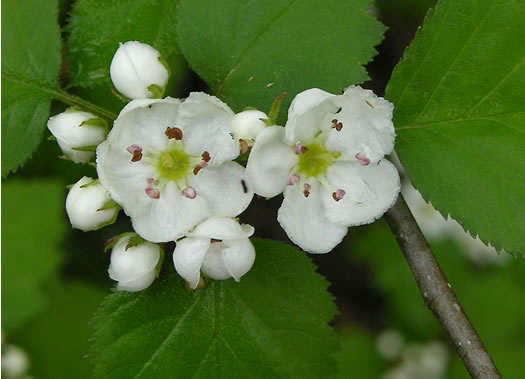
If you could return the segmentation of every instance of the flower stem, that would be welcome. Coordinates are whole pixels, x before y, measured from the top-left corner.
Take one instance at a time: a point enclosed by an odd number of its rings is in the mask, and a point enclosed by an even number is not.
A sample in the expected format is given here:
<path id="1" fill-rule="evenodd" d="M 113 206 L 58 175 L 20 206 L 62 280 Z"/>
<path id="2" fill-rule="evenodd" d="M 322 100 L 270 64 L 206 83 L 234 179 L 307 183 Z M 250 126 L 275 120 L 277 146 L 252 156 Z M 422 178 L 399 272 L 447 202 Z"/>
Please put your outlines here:
<path id="1" fill-rule="evenodd" d="M 465 313 L 434 255 L 401 194 L 394 207 L 387 212 L 386 217 L 391 229 L 395 235 L 415 278 L 426 305 L 434 314 L 441 324 L 454 344 L 467 370 L 473 378 L 501 378 L 501 375 L 496 367 L 479 336 Z"/>
<path id="2" fill-rule="evenodd" d="M 62 90 L 58 91 L 53 91 L 53 96 L 58 100 L 66 104 L 74 106 L 78 106 L 85 110 L 109 120 L 112 121 L 116 119 L 117 115 L 110 111 L 106 109 L 94 104 L 87 101 L 77 96 L 72 95 Z"/>

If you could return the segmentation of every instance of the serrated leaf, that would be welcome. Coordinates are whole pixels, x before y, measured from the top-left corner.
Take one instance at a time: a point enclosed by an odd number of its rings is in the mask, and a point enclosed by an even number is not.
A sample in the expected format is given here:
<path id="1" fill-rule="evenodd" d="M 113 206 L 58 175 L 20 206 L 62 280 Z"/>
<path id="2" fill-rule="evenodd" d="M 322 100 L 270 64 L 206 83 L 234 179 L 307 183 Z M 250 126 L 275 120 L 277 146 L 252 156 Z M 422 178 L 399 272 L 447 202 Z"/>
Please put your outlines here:
<path id="1" fill-rule="evenodd" d="M 43 286 L 46 281 L 53 281 L 58 274 L 58 266 L 62 258 L 59 252 L 58 244 L 64 232 L 63 213 L 63 185 L 55 181 L 9 181 L 2 186 L 2 329 L 13 330 L 44 307 L 47 300 Z"/>
<path id="2" fill-rule="evenodd" d="M 118 43 L 135 40 L 152 45 L 166 58 L 170 57 L 177 49 L 175 29 L 177 1 L 137 0 L 129 1 L 79 0 L 74 3 L 67 29 L 70 33 L 68 41 L 68 53 L 71 58 L 71 82 L 72 86 L 92 87 L 105 83 L 109 83 L 109 69 L 112 58 L 118 47 Z"/>
<path id="3" fill-rule="evenodd" d="M 415 187 L 444 215 L 449 214 L 461 223 L 464 228 L 499 249 L 503 248 L 509 252 L 525 253 L 523 230 L 525 223 L 525 128 L 525 44 L 520 42 L 525 32 L 525 2 L 509 0 L 458 1 L 442 0 L 428 16 L 402 61 L 396 68 L 387 89 L 387 98 L 395 104 L 394 117 L 397 133 L 396 149 Z"/>
<path id="4" fill-rule="evenodd" d="M 314 272 L 315 268 L 302 252 L 285 244 L 255 239 L 257 258 L 253 269 L 237 283 L 233 281 L 210 281 L 204 290 L 188 291 L 182 279 L 174 273 L 162 276 L 148 289 L 142 293 L 116 293 L 108 297 L 93 323 L 96 332 L 91 357 L 95 364 L 95 376 L 102 378 L 133 378 L 210 377 L 254 377 L 258 378 L 281 377 L 302 377 L 307 378 L 328 377 L 334 373 L 335 363 L 333 356 L 338 346 L 333 331 L 327 324 L 334 316 L 336 309 L 327 290 L 328 284 L 322 277 Z"/>
<path id="5" fill-rule="evenodd" d="M 61 63 L 61 48 L 57 1 L 5 0 L 2 4 L 2 148 L 2 177 L 16 169 L 33 153 L 40 141 L 49 115 L 50 102 L 58 88 L 57 81 Z"/>
<path id="6" fill-rule="evenodd" d="M 365 81 L 368 77 L 363 67 L 376 53 L 374 46 L 381 41 L 384 28 L 368 11 L 371 6 L 371 0 L 326 1 L 304 0 L 249 2 L 241 0 L 207 0 L 201 1 L 181 0 L 177 30 L 181 49 L 193 69 L 211 86 L 213 90 L 235 110 L 239 111 L 248 106 L 254 106 L 266 112 L 270 109 L 272 102 L 285 91 L 289 93 L 283 104 L 283 110 L 287 108 L 294 96 L 301 91 L 315 86 L 328 91 L 339 92 L 348 86 Z"/>

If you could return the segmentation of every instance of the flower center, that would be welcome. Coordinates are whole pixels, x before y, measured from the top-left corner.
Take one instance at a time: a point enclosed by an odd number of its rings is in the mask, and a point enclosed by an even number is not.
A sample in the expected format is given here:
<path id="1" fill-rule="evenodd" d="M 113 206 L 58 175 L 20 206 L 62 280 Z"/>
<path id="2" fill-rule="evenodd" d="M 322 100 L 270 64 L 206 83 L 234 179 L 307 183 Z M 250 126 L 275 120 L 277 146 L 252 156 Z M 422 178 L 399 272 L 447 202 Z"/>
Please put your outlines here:
<path id="1" fill-rule="evenodd" d="M 170 150 L 166 150 L 160 154 L 157 166 L 158 171 L 162 177 L 168 180 L 174 181 L 178 181 L 184 178 L 190 174 L 192 168 L 190 162 L 190 156 L 183 151 L 178 149 L 174 149 Z"/>
<path id="2" fill-rule="evenodd" d="M 329 152 L 323 145 L 315 144 L 306 145 L 304 150 L 298 155 L 299 160 L 298 165 L 298 170 L 301 175 L 305 175 L 307 177 L 316 177 L 323 173 L 333 164 L 335 160 L 341 156 L 341 152 Z"/>

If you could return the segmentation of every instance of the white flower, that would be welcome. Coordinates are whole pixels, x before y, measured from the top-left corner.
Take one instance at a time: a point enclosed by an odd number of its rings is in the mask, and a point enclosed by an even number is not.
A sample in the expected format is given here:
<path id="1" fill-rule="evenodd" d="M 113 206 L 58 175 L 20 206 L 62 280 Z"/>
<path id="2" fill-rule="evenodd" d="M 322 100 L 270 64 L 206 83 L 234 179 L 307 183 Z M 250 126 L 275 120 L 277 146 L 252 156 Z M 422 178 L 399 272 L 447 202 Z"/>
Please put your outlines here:
<path id="1" fill-rule="evenodd" d="M 9 379 L 22 378 L 29 368 L 30 364 L 28 356 L 26 352 L 17 346 L 13 345 L 8 345 L 6 346 L 2 346 L 2 355 L 1 359 L 2 377 Z"/>
<path id="2" fill-rule="evenodd" d="M 166 66 L 160 59 L 160 53 L 152 47 L 146 44 L 135 41 L 129 41 L 119 46 L 114 56 L 110 66 L 110 74 L 112 82 L 118 91 L 130 99 L 157 98 L 162 97 L 166 85 L 169 77 L 169 72 Z"/>
<path id="3" fill-rule="evenodd" d="M 194 230 L 187 234 L 187 238 L 178 241 L 173 255 L 173 259 L 176 270 L 189 284 L 194 290 L 200 281 L 200 271 L 213 279 L 224 280 L 232 277 L 237 281 L 251 269 L 255 259 L 255 250 L 249 239 L 255 230 L 252 226 L 244 224 L 240 225 L 235 219 L 223 217 L 217 217 L 208 219 L 197 226 Z"/>
<path id="4" fill-rule="evenodd" d="M 119 290 L 133 292 L 140 291 L 150 286 L 158 274 L 158 268 L 161 258 L 161 250 L 158 245 L 145 241 L 141 241 L 135 246 L 127 247 L 134 234 L 130 234 L 119 239 L 113 248 L 111 254 L 111 262 L 108 271 L 110 278 L 118 282 L 117 289 Z"/>
<path id="5" fill-rule="evenodd" d="M 97 148 L 97 169 L 100 181 L 115 200 L 131 218 L 135 231 L 145 239 L 154 242 L 175 241 L 200 222 L 212 216 L 234 217 L 247 208 L 254 194 L 246 184 L 244 177 L 245 169 L 240 165 L 231 161 L 239 155 L 239 146 L 231 136 L 229 126 L 234 113 L 228 106 L 215 97 L 202 93 L 192 93 L 184 102 L 171 98 L 151 100 L 145 99 L 132 101 L 122 110 L 105 142 Z"/>
<path id="6" fill-rule="evenodd" d="M 257 136 L 263 129 L 267 127 L 266 123 L 262 120 L 268 119 L 268 116 L 263 112 L 256 110 L 247 110 L 236 114 L 233 118 L 230 126 L 233 136 L 237 141 L 241 140 L 245 141 L 248 146 L 252 146 Z"/>
<path id="7" fill-rule="evenodd" d="M 91 178 L 84 176 L 71 188 L 66 199 L 66 210 L 72 226 L 85 232 L 95 230 L 112 223 L 116 220 L 120 208 L 117 204 L 113 202 L 109 194 L 99 181 L 95 181 Z"/>
<path id="8" fill-rule="evenodd" d="M 347 227 L 369 223 L 382 216 L 395 202 L 400 188 L 400 182 L 397 169 L 383 157 L 393 150 L 395 134 L 392 119 L 393 105 L 387 101 L 360 87 L 351 86 L 341 95 L 337 96 L 318 89 L 310 89 L 297 95 L 290 106 L 286 127 L 273 126 L 265 129 L 258 135 L 247 164 L 246 175 L 251 188 L 260 196 L 271 197 L 284 191 L 284 201 L 278 212 L 278 220 L 292 241 L 310 253 L 325 253 L 334 248 L 347 233 Z"/>
<path id="9" fill-rule="evenodd" d="M 64 112 L 54 116 L 49 119 L 47 126 L 50 131 L 56 139 L 61 149 L 67 157 L 76 163 L 81 163 L 88 162 L 95 154 L 95 147 L 106 138 L 105 122 L 101 119 L 91 113 L 80 111 L 70 108 Z"/>

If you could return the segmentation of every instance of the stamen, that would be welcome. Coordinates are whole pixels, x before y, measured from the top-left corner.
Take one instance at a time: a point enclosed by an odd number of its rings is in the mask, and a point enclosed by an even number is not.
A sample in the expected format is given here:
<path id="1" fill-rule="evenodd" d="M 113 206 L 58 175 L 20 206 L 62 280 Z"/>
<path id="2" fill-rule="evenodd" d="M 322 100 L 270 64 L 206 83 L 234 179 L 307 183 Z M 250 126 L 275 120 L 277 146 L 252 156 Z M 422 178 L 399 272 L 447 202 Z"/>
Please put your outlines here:
<path id="1" fill-rule="evenodd" d="M 195 175 L 197 175 L 200 170 L 205 168 L 209 165 L 207 164 L 209 163 L 203 162 L 202 163 L 194 168 L 193 173 Z"/>
<path id="2" fill-rule="evenodd" d="M 367 100 L 364 101 L 368 104 L 367 105 L 373 109 L 374 109 L 374 105 L 370 102 Z"/>
<path id="3" fill-rule="evenodd" d="M 241 154 L 244 154 L 248 152 L 249 146 L 247 142 L 243 139 L 239 139 L 240 147 Z"/>
<path id="4" fill-rule="evenodd" d="M 153 188 L 154 180 L 153 178 L 147 178 L 147 184 L 148 184 L 145 190 L 147 196 L 153 199 L 159 199 L 160 197 L 160 191 L 157 189 Z"/>
<path id="5" fill-rule="evenodd" d="M 296 174 L 298 173 L 293 173 L 288 179 L 287 185 L 293 185 L 299 182 L 300 178 L 300 175 Z"/>
<path id="6" fill-rule="evenodd" d="M 310 195 L 311 185 L 307 183 L 304 184 L 304 189 L 303 193 L 306 198 Z"/>
<path id="7" fill-rule="evenodd" d="M 135 144 L 128 147 L 127 150 L 132 156 L 131 162 L 136 162 L 141 160 L 143 156 L 142 151 L 144 150 L 138 145 Z"/>
<path id="8" fill-rule="evenodd" d="M 357 160 L 359 160 L 361 164 L 365 166 L 370 164 L 370 159 L 366 157 L 360 153 L 357 153 L 355 156 Z"/>
<path id="9" fill-rule="evenodd" d="M 189 199 L 195 199 L 197 195 L 197 193 L 195 189 L 193 187 L 189 186 L 182 190 L 181 194 L 185 197 Z"/>
<path id="10" fill-rule="evenodd" d="M 182 140 L 183 136 L 182 130 L 179 128 L 175 127 L 171 128 L 172 127 L 167 127 L 165 134 L 169 139 L 173 139 L 174 138 L 177 140 Z"/>
<path id="11" fill-rule="evenodd" d="M 340 189 L 339 189 L 335 192 L 333 192 L 332 196 L 335 201 L 337 201 L 342 200 L 346 193 L 344 190 Z"/>
<path id="12" fill-rule="evenodd" d="M 299 142 L 296 145 L 295 153 L 299 155 L 300 154 L 304 153 L 308 151 L 308 148 Z"/>
<path id="13" fill-rule="evenodd" d="M 248 188 L 246 183 L 245 180 L 241 180 L 241 185 L 243 189 L 244 194 L 245 193 L 248 193 Z"/>
<path id="14" fill-rule="evenodd" d="M 202 153 L 202 158 L 204 161 L 205 162 L 209 162 L 210 160 L 210 154 L 206 151 Z"/>
<path id="15" fill-rule="evenodd" d="M 342 110 L 341 106 L 335 113 L 336 113 L 336 114 L 341 112 Z"/>
<path id="16" fill-rule="evenodd" d="M 332 128 L 336 129 L 338 132 L 342 130 L 343 126 L 342 122 L 340 122 L 336 119 L 334 119 L 330 122 L 332 122 Z"/>

